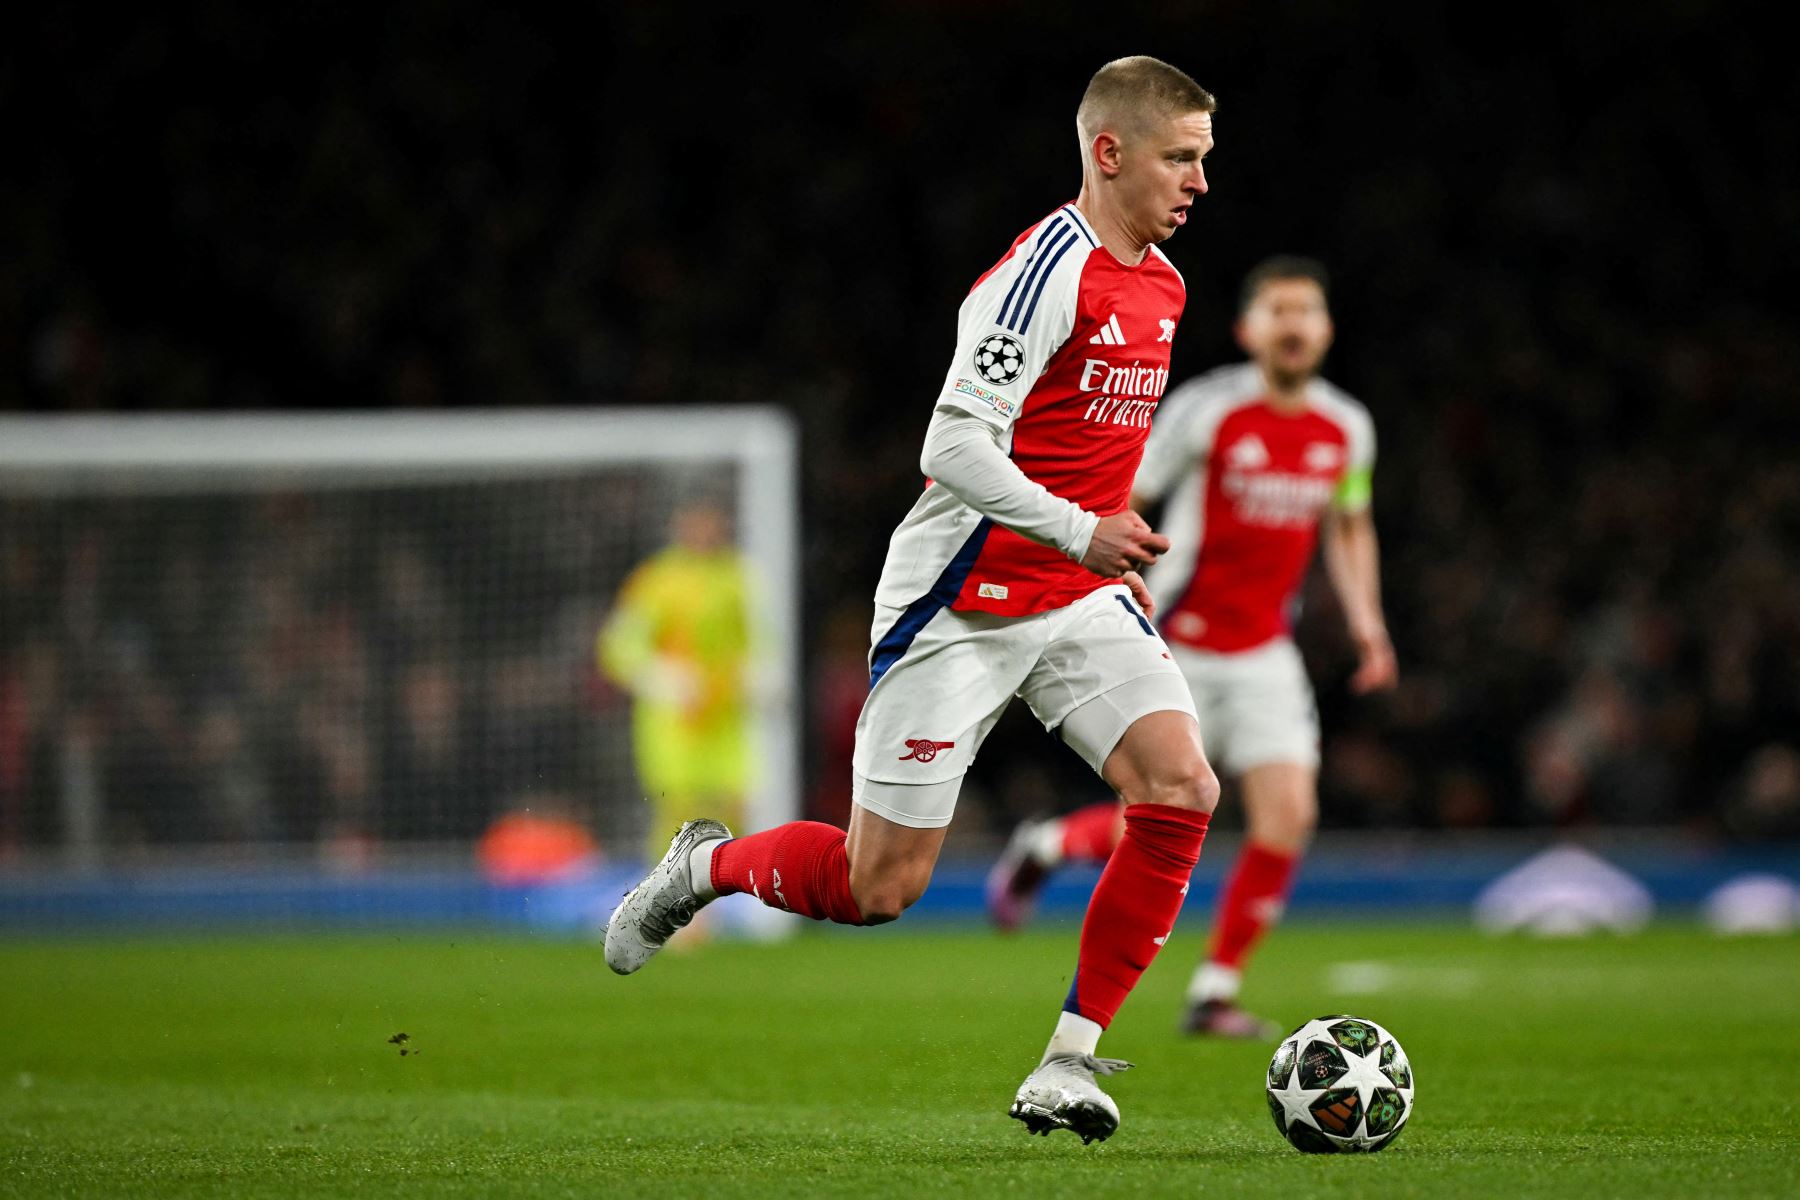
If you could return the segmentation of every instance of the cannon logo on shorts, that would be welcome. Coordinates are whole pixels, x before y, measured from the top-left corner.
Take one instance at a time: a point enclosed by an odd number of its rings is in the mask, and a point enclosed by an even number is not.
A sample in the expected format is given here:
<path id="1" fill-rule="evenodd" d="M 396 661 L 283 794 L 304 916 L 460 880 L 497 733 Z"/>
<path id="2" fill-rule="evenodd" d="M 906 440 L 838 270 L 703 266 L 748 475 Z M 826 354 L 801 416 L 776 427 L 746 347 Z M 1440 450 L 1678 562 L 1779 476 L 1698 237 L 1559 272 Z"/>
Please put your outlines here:
<path id="1" fill-rule="evenodd" d="M 955 742 L 940 742 L 927 739 L 908 739 L 905 743 L 909 752 L 899 757 L 899 761 L 931 762 L 939 751 L 954 748 Z"/>

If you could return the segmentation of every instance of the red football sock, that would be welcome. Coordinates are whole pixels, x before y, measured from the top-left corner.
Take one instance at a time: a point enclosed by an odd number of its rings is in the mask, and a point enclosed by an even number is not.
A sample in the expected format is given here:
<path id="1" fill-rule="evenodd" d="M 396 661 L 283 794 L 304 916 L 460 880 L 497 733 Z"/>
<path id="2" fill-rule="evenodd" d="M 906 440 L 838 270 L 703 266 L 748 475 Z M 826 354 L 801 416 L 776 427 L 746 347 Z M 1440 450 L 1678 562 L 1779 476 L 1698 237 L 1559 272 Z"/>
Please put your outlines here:
<path id="1" fill-rule="evenodd" d="M 850 890 L 845 831 L 820 822 L 802 821 L 726 841 L 713 852 L 710 875 L 713 886 L 720 895 L 749 892 L 767 905 L 814 919 L 827 919 L 841 924 L 861 925 L 865 922 Z"/>
<path id="2" fill-rule="evenodd" d="M 1257 941 L 1279 918 L 1288 895 L 1300 855 L 1246 841 L 1221 894 L 1207 961 L 1236 971 Z"/>
<path id="3" fill-rule="evenodd" d="M 1082 928 L 1077 971 L 1063 1009 L 1106 1027 L 1173 929 L 1209 823 L 1209 814 L 1177 807 L 1143 803 L 1125 808 L 1125 833 L 1095 887 Z"/>
<path id="4" fill-rule="evenodd" d="M 1065 862 L 1105 863 L 1119 843 L 1122 831 L 1120 808 L 1116 801 L 1107 801 L 1086 806 L 1061 818 L 1062 849 Z"/>

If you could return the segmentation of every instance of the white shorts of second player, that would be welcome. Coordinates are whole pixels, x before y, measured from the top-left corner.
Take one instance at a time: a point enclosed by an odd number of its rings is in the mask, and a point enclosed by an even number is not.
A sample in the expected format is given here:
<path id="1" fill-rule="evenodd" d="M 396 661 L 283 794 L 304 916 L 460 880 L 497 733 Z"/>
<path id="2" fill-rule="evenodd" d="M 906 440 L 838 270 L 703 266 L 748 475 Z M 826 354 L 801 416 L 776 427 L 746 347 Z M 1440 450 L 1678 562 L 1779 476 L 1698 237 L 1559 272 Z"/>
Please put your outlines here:
<path id="1" fill-rule="evenodd" d="M 1108 585 L 1063 608 L 1021 617 L 1002 617 L 941 607 L 928 614 L 878 607 L 873 632 L 872 666 L 879 674 L 861 712 L 856 732 L 854 802 L 881 817 L 914 828 L 938 828 L 950 823 L 962 779 L 981 744 L 1016 694 L 1047 729 L 1054 729 L 1097 773 L 1132 723 L 1153 711 L 1174 710 L 1194 715 L 1193 701 L 1167 646 L 1122 585 Z"/>
<path id="2" fill-rule="evenodd" d="M 1226 653 L 1202 651 L 1176 644 L 1171 647 L 1175 661 L 1191 689 L 1209 762 L 1222 774 L 1239 775 L 1250 768 L 1271 763 L 1289 763 L 1316 768 L 1320 759 L 1320 729 L 1314 693 L 1299 651 L 1290 639 L 1283 637 L 1245 651 Z"/>

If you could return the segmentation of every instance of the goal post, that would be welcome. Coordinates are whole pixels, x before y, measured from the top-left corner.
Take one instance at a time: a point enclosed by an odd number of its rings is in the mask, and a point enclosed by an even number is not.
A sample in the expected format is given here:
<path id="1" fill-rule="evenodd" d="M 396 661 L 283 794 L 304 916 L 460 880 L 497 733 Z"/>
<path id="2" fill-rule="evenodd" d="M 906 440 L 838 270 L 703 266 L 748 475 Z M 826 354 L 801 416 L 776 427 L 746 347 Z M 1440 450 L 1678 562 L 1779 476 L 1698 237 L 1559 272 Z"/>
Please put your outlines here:
<path id="1" fill-rule="evenodd" d="M 761 686 L 752 707 L 746 823 L 757 829 L 797 817 L 801 793 L 797 429 L 790 414 L 768 405 L 562 409 L 0 416 L 0 858 L 104 871 L 122 861 L 195 852 L 247 861 L 360 829 L 374 847 L 464 853 L 497 812 L 541 798 L 571 805 L 597 827 L 609 857 L 638 861 L 645 845 L 642 788 L 631 756 L 630 697 L 596 666 L 596 636 L 629 571 L 668 542 L 671 515 L 695 496 L 717 503 L 746 569 Z"/>

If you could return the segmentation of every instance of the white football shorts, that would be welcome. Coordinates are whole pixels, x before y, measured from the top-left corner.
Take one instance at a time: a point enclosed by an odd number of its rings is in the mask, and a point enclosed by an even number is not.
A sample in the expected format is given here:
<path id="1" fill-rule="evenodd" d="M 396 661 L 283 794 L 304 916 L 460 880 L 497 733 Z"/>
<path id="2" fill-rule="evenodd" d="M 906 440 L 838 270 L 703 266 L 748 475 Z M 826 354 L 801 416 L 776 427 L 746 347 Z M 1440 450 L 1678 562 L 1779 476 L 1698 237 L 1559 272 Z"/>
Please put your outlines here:
<path id="1" fill-rule="evenodd" d="M 1054 729 L 1097 773 L 1132 722 L 1153 711 L 1174 710 L 1194 715 L 1193 701 L 1164 641 L 1132 599 L 1126 585 L 1108 585 L 1063 608 L 1016 618 L 939 608 L 929 613 L 878 607 L 872 635 L 871 670 L 874 682 L 857 724 L 853 802 L 907 827 L 938 828 L 950 823 L 962 779 L 982 743 L 1015 695 L 1024 700 L 1046 729 Z"/>
<path id="2" fill-rule="evenodd" d="M 1280 762 L 1317 768 L 1320 755 L 1320 731 L 1315 696 L 1301 656 L 1292 639 L 1282 637 L 1246 651 L 1221 654 L 1173 644 L 1173 658 L 1192 691 L 1208 759 L 1220 774 L 1237 775 L 1254 766 Z"/>

